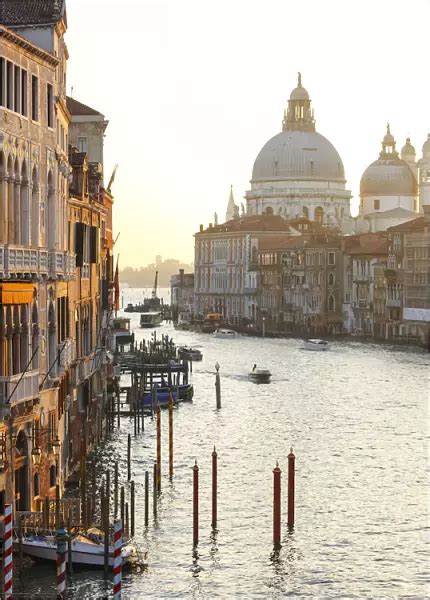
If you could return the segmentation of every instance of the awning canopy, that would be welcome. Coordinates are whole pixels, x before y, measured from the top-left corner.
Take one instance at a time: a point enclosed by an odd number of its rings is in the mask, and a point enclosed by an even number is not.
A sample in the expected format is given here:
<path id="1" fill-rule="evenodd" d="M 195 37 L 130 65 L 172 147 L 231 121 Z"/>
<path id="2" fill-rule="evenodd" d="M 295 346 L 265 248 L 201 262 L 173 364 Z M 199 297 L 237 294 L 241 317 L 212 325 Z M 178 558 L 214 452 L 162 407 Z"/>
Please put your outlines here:
<path id="1" fill-rule="evenodd" d="M 28 304 L 33 301 L 34 293 L 34 286 L 29 283 L 0 283 L 0 304 L 4 305 L 19 304 Z"/>

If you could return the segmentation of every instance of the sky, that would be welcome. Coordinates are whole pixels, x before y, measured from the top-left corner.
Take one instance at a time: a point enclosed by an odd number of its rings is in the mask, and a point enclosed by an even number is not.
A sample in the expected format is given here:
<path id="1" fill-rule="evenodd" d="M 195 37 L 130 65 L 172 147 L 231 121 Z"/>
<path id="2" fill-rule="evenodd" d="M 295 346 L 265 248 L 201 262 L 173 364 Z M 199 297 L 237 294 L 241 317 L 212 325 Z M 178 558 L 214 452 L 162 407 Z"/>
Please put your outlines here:
<path id="1" fill-rule="evenodd" d="M 281 130 L 283 112 L 300 70 L 314 107 L 317 131 L 332 141 L 344 163 L 348 187 L 353 193 L 352 213 L 357 211 L 360 178 L 366 166 L 377 158 L 388 121 L 399 151 L 408 135 L 420 156 L 429 128 L 430 86 L 428 56 L 428 25 L 430 21 L 430 0 L 305 0 L 115 0 L 67 0 L 68 90 L 78 100 L 102 112 L 109 121 L 105 141 L 105 180 L 117 162 L 119 166 L 112 191 L 115 197 L 114 226 L 121 266 L 137 266 L 153 262 L 156 254 L 191 262 L 194 250 L 193 233 L 213 220 L 216 211 L 220 222 L 224 219 L 231 184 L 237 203 L 243 202 L 256 156 L 264 144 Z"/>

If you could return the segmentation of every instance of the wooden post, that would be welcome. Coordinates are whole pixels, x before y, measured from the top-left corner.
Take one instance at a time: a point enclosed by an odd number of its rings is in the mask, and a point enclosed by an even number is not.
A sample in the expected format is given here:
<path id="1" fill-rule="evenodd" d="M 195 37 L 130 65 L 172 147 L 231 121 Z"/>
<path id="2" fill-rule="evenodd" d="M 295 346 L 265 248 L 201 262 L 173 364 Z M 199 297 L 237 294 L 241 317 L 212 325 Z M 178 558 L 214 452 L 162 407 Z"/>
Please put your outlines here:
<path id="1" fill-rule="evenodd" d="M 219 371 L 220 367 L 219 363 L 218 362 L 215 364 L 216 372 L 215 386 L 216 392 L 216 407 L 217 409 L 221 409 L 221 388 Z"/>
<path id="2" fill-rule="evenodd" d="M 198 488 L 198 484 L 199 470 L 196 459 L 193 469 L 193 546 L 197 546 L 199 539 L 199 509 Z"/>
<path id="3" fill-rule="evenodd" d="M 172 480 L 173 476 L 173 400 L 171 394 L 170 396 L 168 407 L 169 429 L 169 479 Z"/>
<path id="4" fill-rule="evenodd" d="M 157 436 L 156 445 L 156 450 L 157 472 L 157 491 L 160 492 L 161 490 L 161 410 L 159 405 L 157 405 L 156 414 L 156 432 Z"/>
<path id="5" fill-rule="evenodd" d="M 22 539 L 23 535 L 22 530 L 22 515 L 20 515 L 18 519 L 18 558 L 19 558 L 18 562 L 20 571 L 21 571 L 22 565 L 23 554 L 22 545 Z"/>
<path id="6" fill-rule="evenodd" d="M 130 481 L 131 479 L 131 434 L 128 434 L 127 443 L 127 480 Z"/>
<path id="7" fill-rule="evenodd" d="M 281 470 L 277 462 L 274 470 L 273 471 L 273 542 L 275 546 L 279 546 L 281 541 Z"/>
<path id="8" fill-rule="evenodd" d="M 123 486 L 121 486 L 120 493 L 120 510 L 121 520 L 124 524 L 125 520 L 125 491 Z"/>
<path id="9" fill-rule="evenodd" d="M 117 424 L 118 430 L 120 427 L 120 392 L 118 388 L 117 395 Z"/>
<path id="10" fill-rule="evenodd" d="M 288 458 L 288 518 L 287 523 L 289 528 L 293 528 L 295 520 L 295 456 L 293 452 L 293 448 L 291 446 L 290 451 Z"/>
<path id="11" fill-rule="evenodd" d="M 119 463 L 115 462 L 114 469 L 114 518 L 116 521 L 118 514 L 118 478 L 119 480 L 118 464 Z"/>
<path id="12" fill-rule="evenodd" d="M 214 445 L 214 449 L 212 453 L 212 525 L 213 530 L 217 528 L 217 453 Z"/>
<path id="13" fill-rule="evenodd" d="M 57 559 L 56 563 L 57 567 L 57 600 L 66 600 L 66 560 L 67 544 L 66 533 L 63 528 L 59 528 L 56 532 L 57 554 Z"/>
<path id="14" fill-rule="evenodd" d="M 156 520 L 157 516 L 157 464 L 158 463 L 154 462 L 153 473 L 153 511 L 154 517 Z"/>
<path id="15" fill-rule="evenodd" d="M 106 470 L 106 509 L 108 522 L 110 522 L 110 497 L 111 493 L 110 484 L 110 470 Z"/>
<path id="16" fill-rule="evenodd" d="M 145 527 L 148 527 L 149 523 L 149 475 L 148 471 L 145 471 L 145 513 L 144 511 L 145 518 Z"/>
<path id="17" fill-rule="evenodd" d="M 70 578 L 73 574 L 73 570 L 72 549 L 72 540 L 71 521 L 70 510 L 69 512 L 67 526 L 68 533 L 67 538 L 67 571 Z"/>
<path id="18" fill-rule="evenodd" d="M 135 531 L 135 482 L 131 480 L 130 495 L 130 523 L 131 537 L 134 537 Z"/>
<path id="19" fill-rule="evenodd" d="M 113 586 L 113 596 L 114 600 L 121 600 L 121 590 L 122 568 L 122 559 L 121 555 L 122 539 L 122 531 L 123 525 L 121 521 L 117 520 L 114 525 L 114 538 L 113 543 L 114 549 L 113 572 L 114 577 Z"/>
<path id="20" fill-rule="evenodd" d="M 125 534 L 128 539 L 129 537 L 129 505 L 127 501 L 125 504 Z"/>

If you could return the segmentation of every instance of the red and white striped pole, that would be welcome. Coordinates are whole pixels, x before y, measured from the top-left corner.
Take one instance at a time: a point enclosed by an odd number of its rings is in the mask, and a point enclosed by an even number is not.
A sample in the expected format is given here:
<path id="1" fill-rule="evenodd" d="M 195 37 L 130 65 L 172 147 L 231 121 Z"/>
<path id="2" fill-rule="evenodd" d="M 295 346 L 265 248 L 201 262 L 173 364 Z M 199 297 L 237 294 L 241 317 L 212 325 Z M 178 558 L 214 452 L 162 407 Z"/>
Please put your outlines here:
<path id="1" fill-rule="evenodd" d="M 5 504 L 4 523 L 4 557 L 3 561 L 4 581 L 4 596 L 5 600 L 11 600 L 13 591 L 13 567 L 12 544 L 12 528 L 13 524 L 12 519 L 12 504 Z"/>
<path id="2" fill-rule="evenodd" d="M 121 554 L 122 542 L 122 523 L 121 519 L 115 520 L 114 529 L 114 549 L 113 572 L 114 576 L 113 583 L 113 596 L 114 600 L 121 600 L 121 590 L 122 568 L 122 558 Z"/>
<path id="3" fill-rule="evenodd" d="M 56 531 L 57 553 L 57 600 L 65 600 L 66 596 L 66 564 L 67 542 L 66 532 L 64 528 L 60 528 Z"/>

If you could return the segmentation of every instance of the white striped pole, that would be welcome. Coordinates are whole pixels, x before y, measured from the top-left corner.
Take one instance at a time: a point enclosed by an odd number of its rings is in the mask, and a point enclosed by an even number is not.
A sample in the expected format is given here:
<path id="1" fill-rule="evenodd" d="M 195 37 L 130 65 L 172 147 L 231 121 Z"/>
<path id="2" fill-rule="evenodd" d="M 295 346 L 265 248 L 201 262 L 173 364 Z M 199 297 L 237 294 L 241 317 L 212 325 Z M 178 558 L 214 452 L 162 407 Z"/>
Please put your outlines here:
<path id="1" fill-rule="evenodd" d="M 57 551 L 57 600 L 65 600 L 66 596 L 66 562 L 67 542 L 66 533 L 64 528 L 59 528 L 56 533 Z"/>
<path id="2" fill-rule="evenodd" d="M 5 600 L 11 600 L 13 591 L 13 567 L 12 544 L 12 504 L 5 504 L 4 523 L 4 557 L 3 561 L 4 581 L 4 596 Z"/>
<path id="3" fill-rule="evenodd" d="M 122 568 L 122 558 L 121 554 L 122 542 L 122 523 L 121 519 L 115 520 L 114 529 L 114 549 L 113 572 L 114 576 L 113 583 L 113 596 L 114 600 L 121 600 L 121 590 Z"/>

